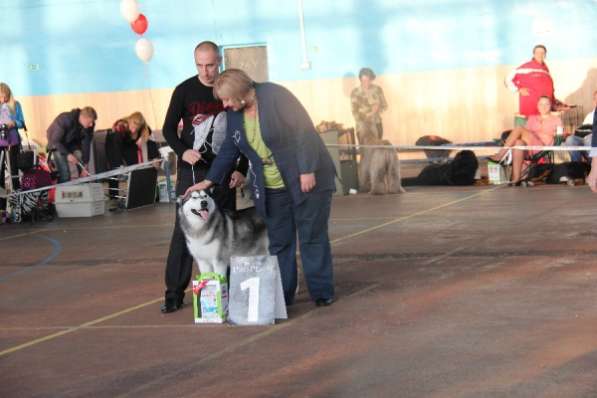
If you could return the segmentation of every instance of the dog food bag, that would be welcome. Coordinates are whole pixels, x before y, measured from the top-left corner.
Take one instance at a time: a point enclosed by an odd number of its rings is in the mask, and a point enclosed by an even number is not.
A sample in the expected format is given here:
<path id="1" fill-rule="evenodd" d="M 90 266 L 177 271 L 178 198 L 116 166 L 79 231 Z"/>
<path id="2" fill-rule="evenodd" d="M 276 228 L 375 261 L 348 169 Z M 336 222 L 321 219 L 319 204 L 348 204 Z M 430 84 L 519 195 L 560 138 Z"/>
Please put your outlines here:
<path id="1" fill-rule="evenodd" d="M 193 290 L 193 306 L 194 320 L 196 324 L 203 323 L 222 323 L 226 321 L 228 312 L 228 287 L 226 277 L 215 273 L 202 273 L 192 282 Z"/>
<path id="2" fill-rule="evenodd" d="M 277 257 L 276 256 L 264 256 L 238 257 L 232 257 L 230 267 L 230 300 L 229 323 L 241 325 L 261 325 L 274 324 L 276 319 L 287 319 L 286 309 Z"/>

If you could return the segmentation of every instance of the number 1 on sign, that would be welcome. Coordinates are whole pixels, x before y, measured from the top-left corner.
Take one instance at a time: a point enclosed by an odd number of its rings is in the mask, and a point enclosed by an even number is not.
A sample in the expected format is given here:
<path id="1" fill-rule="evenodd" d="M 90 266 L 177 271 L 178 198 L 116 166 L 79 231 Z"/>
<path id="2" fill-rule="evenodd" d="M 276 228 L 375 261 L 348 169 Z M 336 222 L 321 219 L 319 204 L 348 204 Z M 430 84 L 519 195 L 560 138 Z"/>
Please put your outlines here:
<path id="1" fill-rule="evenodd" d="M 253 277 L 242 282 L 240 285 L 242 291 L 249 289 L 248 315 L 248 322 L 258 322 L 259 304 L 259 294 L 260 278 L 256 277 Z"/>

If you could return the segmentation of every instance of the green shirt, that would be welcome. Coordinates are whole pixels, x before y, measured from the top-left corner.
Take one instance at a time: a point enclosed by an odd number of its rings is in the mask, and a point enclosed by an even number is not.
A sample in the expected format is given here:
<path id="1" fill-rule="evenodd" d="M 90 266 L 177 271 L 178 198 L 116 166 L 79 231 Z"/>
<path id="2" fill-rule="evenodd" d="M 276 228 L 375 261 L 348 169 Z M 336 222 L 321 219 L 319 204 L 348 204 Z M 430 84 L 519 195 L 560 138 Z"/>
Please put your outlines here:
<path id="1" fill-rule="evenodd" d="M 372 84 L 368 90 L 364 90 L 361 86 L 356 87 L 351 93 L 351 103 L 353 116 L 357 122 L 366 122 L 381 123 L 381 112 L 387 109 L 387 104 L 382 88 L 376 85 Z M 370 117 L 366 116 L 373 111 L 372 110 L 374 106 L 378 106 L 378 111 Z"/>
<path id="2" fill-rule="evenodd" d="M 255 118 L 244 115 L 244 126 L 247 140 L 249 144 L 263 161 L 263 169 L 265 184 L 265 188 L 277 189 L 286 187 L 275 162 L 271 152 L 264 142 L 262 136 L 259 123 L 258 114 Z"/>

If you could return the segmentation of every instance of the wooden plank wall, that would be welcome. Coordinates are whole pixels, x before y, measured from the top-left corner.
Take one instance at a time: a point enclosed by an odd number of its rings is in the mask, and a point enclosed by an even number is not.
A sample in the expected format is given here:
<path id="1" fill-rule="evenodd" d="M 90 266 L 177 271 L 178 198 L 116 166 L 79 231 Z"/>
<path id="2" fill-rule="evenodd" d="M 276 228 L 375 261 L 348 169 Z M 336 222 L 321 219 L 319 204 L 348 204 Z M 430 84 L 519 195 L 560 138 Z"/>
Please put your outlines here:
<path id="1" fill-rule="evenodd" d="M 494 138 L 503 130 L 512 127 L 513 116 L 517 108 L 517 96 L 505 87 L 503 81 L 512 66 L 494 67 L 385 75 L 379 76 L 376 82 L 384 89 L 390 108 L 383 114 L 385 137 L 395 144 L 412 144 L 421 135 L 435 133 L 457 142 L 483 140 Z M 46 128 L 59 112 L 91 104 L 99 113 L 97 128 L 109 128 L 115 120 L 138 110 L 144 113 L 151 127 L 161 128 L 173 88 L 148 90 L 115 92 L 66 94 L 38 97 L 16 97 L 23 106 L 27 123 L 32 137 L 45 144 Z M 295 93 L 308 110 L 315 124 L 323 120 L 333 120 L 351 127 L 354 123 L 350 110 L 350 92 L 358 83 L 356 76 L 339 79 L 279 82 Z M 591 59 L 549 63 L 556 87 L 556 96 L 563 101 L 583 105 L 585 114 L 590 111 L 593 91 L 597 90 L 597 58 Z"/>

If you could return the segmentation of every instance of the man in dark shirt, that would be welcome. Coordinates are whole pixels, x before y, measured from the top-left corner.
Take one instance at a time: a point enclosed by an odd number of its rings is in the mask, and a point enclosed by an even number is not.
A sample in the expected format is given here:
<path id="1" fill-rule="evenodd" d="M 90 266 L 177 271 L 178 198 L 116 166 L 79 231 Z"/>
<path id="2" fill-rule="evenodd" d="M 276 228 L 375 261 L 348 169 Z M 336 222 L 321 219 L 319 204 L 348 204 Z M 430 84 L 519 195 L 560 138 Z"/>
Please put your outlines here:
<path id="1" fill-rule="evenodd" d="M 70 181 L 71 177 L 84 176 L 87 174 L 86 169 L 78 170 L 81 160 L 86 166 L 89 161 L 90 153 L 90 146 L 97 114 L 95 110 L 88 106 L 81 109 L 77 108 L 68 112 L 64 112 L 57 116 L 47 130 L 48 147 L 53 153 L 54 160 L 59 173 L 59 183 Z"/>
<path id="2" fill-rule="evenodd" d="M 183 196 L 188 187 L 204 179 L 217 152 L 216 142 L 221 142 L 226 129 L 221 124 L 224 114 L 217 116 L 224 111 L 221 101 L 214 99 L 212 86 L 219 73 L 219 68 L 221 59 L 217 45 L 211 41 L 200 42 L 195 49 L 194 56 L 198 74 L 184 81 L 176 87 L 172 95 L 163 128 L 163 134 L 168 144 L 178 156 L 176 193 Z M 184 292 L 190 281 L 193 259 L 187 248 L 183 232 L 181 231 L 177 214 L 166 266 L 165 277 L 166 288 L 165 300 L 161 308 L 162 313 L 169 313 L 177 310 L 183 305 Z M 236 170 L 231 174 L 229 186 L 221 185 L 214 190 L 213 196 L 220 208 L 234 210 L 236 197 L 234 188 L 243 184 L 247 166 L 247 159 L 241 159 Z M 181 118 L 184 124 L 180 137 L 177 130 Z"/>

